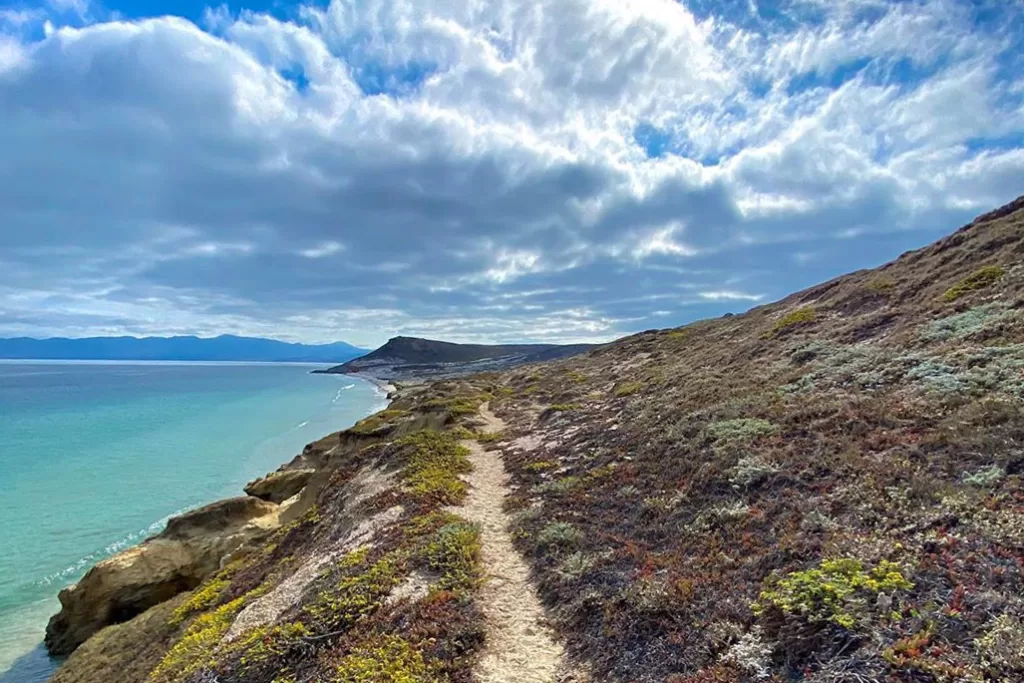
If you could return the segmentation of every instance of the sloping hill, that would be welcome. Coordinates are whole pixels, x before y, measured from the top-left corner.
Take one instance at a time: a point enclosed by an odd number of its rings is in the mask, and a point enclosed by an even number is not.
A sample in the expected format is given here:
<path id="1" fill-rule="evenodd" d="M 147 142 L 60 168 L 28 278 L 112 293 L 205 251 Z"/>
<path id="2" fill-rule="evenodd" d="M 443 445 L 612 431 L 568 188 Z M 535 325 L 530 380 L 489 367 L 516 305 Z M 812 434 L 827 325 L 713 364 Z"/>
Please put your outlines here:
<path id="1" fill-rule="evenodd" d="M 193 336 L 161 337 L 133 337 L 49 338 L 45 339 L 23 338 L 0 339 L 0 358 L 8 359 L 95 360 L 231 361 L 290 362 L 339 362 L 360 356 L 367 351 L 342 342 L 316 345 L 282 342 L 277 340 L 223 335 L 212 338 L 201 338 Z"/>
<path id="2" fill-rule="evenodd" d="M 134 601 L 102 613 L 107 622 L 132 621 L 100 630 L 72 654 L 54 683 L 202 683 L 409 681 L 456 683 L 538 680 L 500 667 L 503 645 L 521 662 L 532 642 L 548 679 L 645 683 L 893 683 L 1024 681 L 1024 199 L 876 270 L 853 273 L 744 314 L 636 335 L 583 354 L 554 362 L 404 387 L 389 409 L 308 446 L 297 462 L 306 487 L 271 514 L 266 539 L 196 586 L 166 579 L 158 599 L 188 587 L 191 593 L 133 617 L 132 609 L 155 588 L 131 585 Z M 144 583 L 131 567 L 153 548 L 128 551 L 104 566 L 112 577 Z M 508 537 L 531 569 L 509 572 Z M 82 617 L 67 605 L 57 625 Z M 508 597 L 510 581 L 524 595 L 520 605 Z M 555 627 L 560 644 L 547 640 L 546 623 Z M 537 595 L 548 619 L 537 620 Z"/>
<path id="3" fill-rule="evenodd" d="M 397 336 L 391 339 L 383 346 L 364 356 L 336 367 L 323 371 L 327 373 L 362 373 L 381 379 L 401 379 L 451 376 L 476 372 L 506 369 L 520 364 L 564 358 L 597 348 L 597 345 L 558 345 L 550 344 L 494 345 L 461 344 L 418 338 Z"/>
<path id="4" fill-rule="evenodd" d="M 638 335 L 537 373 L 515 372 L 503 379 L 497 414 L 513 425 L 500 445 L 517 490 L 509 506 L 521 510 L 515 536 L 533 564 L 541 593 L 572 653 L 594 667 L 600 681 L 1024 681 L 1024 242 L 1024 200 L 1018 200 L 925 249 L 906 254 L 879 269 L 850 274 L 741 315 Z"/>

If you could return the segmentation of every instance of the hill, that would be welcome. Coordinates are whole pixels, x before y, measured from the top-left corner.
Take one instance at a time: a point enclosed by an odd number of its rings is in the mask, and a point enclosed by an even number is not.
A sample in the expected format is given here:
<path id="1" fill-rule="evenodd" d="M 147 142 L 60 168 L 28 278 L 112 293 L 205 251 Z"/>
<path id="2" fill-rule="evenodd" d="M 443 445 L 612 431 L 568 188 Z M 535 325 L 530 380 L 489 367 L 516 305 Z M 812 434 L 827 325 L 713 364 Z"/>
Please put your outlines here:
<path id="1" fill-rule="evenodd" d="M 290 343 L 269 339 L 224 335 L 212 338 L 201 338 L 193 336 L 159 337 L 135 337 L 49 338 L 45 339 L 23 338 L 0 339 L 0 359 L 61 360 L 233 361 L 288 362 L 339 362 L 360 356 L 367 351 L 342 342 L 320 345 Z"/>
<path id="2" fill-rule="evenodd" d="M 258 506 L 266 538 L 229 516 L 254 506 L 228 500 L 174 524 L 175 533 L 94 568 L 77 588 L 63 592 L 50 639 L 68 649 L 103 624 L 132 620 L 99 630 L 70 656 L 53 683 L 117 680 L 127 683 L 356 681 L 497 682 L 515 679 L 654 683 L 853 682 L 949 683 L 1023 680 L 1024 672 L 1024 197 L 935 243 L 875 270 L 852 273 L 741 315 L 641 333 L 570 359 L 404 387 L 388 409 L 312 444 L 287 468 L 248 489 L 276 501 L 303 487 L 298 497 Z M 253 543 L 204 572 L 155 561 L 181 544 L 208 555 L 241 527 Z M 144 576 L 144 566 L 163 567 L 161 577 Z"/>
<path id="3" fill-rule="evenodd" d="M 511 345 L 491 345 L 461 344 L 418 338 L 397 336 L 391 339 L 383 346 L 364 356 L 324 371 L 328 373 L 365 374 L 384 380 L 436 378 L 486 371 L 505 369 L 527 363 L 540 362 L 568 357 L 594 349 L 599 345 L 578 344 L 573 345 L 535 344 Z"/>

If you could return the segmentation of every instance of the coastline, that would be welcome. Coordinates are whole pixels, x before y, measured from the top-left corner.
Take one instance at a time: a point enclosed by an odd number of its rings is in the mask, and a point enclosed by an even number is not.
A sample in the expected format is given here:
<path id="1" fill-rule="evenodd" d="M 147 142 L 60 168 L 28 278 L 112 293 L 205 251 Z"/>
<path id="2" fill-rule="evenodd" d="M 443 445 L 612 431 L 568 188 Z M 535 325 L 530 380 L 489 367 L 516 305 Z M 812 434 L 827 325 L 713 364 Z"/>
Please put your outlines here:
<path id="1" fill-rule="evenodd" d="M 344 373 L 344 374 L 364 380 L 380 389 L 386 396 L 388 402 L 392 401 L 397 395 L 399 390 L 397 385 L 387 380 L 381 379 L 365 373 Z"/>
<path id="2" fill-rule="evenodd" d="M 226 496 L 244 496 L 242 489 L 247 483 L 264 476 L 276 466 L 286 463 L 290 457 L 312 441 L 322 438 L 324 434 L 347 427 L 368 415 L 385 408 L 390 401 L 388 394 L 391 387 L 384 383 L 365 377 L 358 377 L 371 385 L 355 392 L 351 400 L 327 402 L 322 414 L 318 412 L 311 425 L 304 428 L 309 422 L 305 419 L 299 419 L 290 427 L 282 428 L 280 432 L 262 435 L 245 427 L 238 427 L 244 432 L 243 441 L 254 433 L 260 435 L 252 440 L 254 445 L 259 438 L 258 449 L 249 454 L 247 445 L 238 448 L 247 450 L 242 460 L 230 459 L 225 467 L 215 468 L 216 480 L 224 484 L 214 495 L 189 501 L 185 507 L 177 507 L 177 513 L 162 518 L 159 522 L 166 522 L 170 516 L 183 517 L 193 511 L 222 503 Z M 94 555 L 87 564 L 82 565 L 83 560 L 59 559 L 61 563 L 68 562 L 68 568 L 56 570 L 37 581 L 50 585 L 42 602 L 49 606 L 43 609 L 48 613 L 38 616 L 39 610 L 31 606 L 37 613 L 32 630 L 38 629 L 39 645 L 30 650 L 21 650 L 16 639 L 8 641 L 11 659 L 0 674 L 0 682 L 39 683 L 50 678 L 60 661 L 52 661 L 52 666 L 46 671 L 47 658 L 42 642 L 42 631 L 47 622 L 45 617 L 51 617 L 61 608 L 56 599 L 56 590 L 61 584 L 56 582 L 57 575 L 68 573 L 73 566 L 79 581 L 98 564 L 144 545 L 160 534 L 161 530 L 149 525 L 145 537 L 139 537 L 139 531 L 130 531 L 125 537 L 135 537 L 131 545 L 123 544 L 124 537 L 107 547 L 98 551 L 84 550 L 82 557 Z M 187 449 L 196 452 L 205 451 L 208 447 L 206 437 L 201 434 L 195 434 Z M 167 458 L 155 451 L 152 460 L 167 462 Z M 180 491 L 180 476 L 169 484 Z M 216 415 L 211 412 L 203 417 L 208 421 L 215 419 Z M 268 424 L 273 421 L 256 419 L 259 424 Z M 86 526 L 86 532 L 95 534 L 96 530 Z M 111 365 L 107 363 L 90 363 L 86 365 Z M 178 430 L 192 432 L 191 426 Z M 244 463 L 248 463 L 247 471 L 242 471 Z M 275 411 L 273 417 L 277 418 L 282 414 Z M 140 530 L 148 526 L 143 524 L 136 527 Z M 76 527 L 76 534 L 83 529 Z M 272 457 L 271 461 L 266 460 L 268 455 Z M 245 405 L 252 404 L 249 399 Z M 203 491 L 211 487 L 204 486 Z M 237 476 L 231 471 L 238 471 Z M 114 545 L 120 546 L 113 550 Z M 247 363 L 243 365 L 258 365 Z M 332 407 L 335 402 L 338 407 Z M 259 467 L 253 468 L 253 463 Z"/>
<path id="3" fill-rule="evenodd" d="M 336 366 L 331 368 L 320 368 L 312 370 L 310 374 L 336 375 L 344 375 L 359 378 L 376 386 L 382 390 L 388 395 L 389 399 L 398 391 L 397 386 L 389 380 L 377 377 L 366 372 L 335 371 L 335 369 L 344 366 Z"/>

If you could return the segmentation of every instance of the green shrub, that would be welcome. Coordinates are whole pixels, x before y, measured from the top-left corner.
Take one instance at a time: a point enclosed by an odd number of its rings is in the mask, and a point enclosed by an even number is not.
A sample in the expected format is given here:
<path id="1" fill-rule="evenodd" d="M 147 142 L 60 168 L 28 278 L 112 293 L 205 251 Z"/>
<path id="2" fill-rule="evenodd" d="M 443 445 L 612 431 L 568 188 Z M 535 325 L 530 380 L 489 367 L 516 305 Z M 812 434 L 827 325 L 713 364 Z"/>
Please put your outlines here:
<path id="1" fill-rule="evenodd" d="M 265 592 L 265 588 L 260 587 L 239 598 L 225 604 L 212 611 L 198 616 L 150 674 L 149 679 L 154 683 L 174 683 L 185 680 L 195 672 L 214 665 L 216 650 L 221 640 L 230 628 L 236 616 L 248 602 Z"/>
<path id="2" fill-rule="evenodd" d="M 457 396 L 450 398 L 439 398 L 428 401 L 423 404 L 423 409 L 449 412 L 452 417 L 477 414 L 482 404 L 492 399 L 493 395 L 489 393 L 483 392 L 478 394 Z"/>
<path id="3" fill-rule="evenodd" d="M 231 584 L 228 579 L 215 578 L 208 581 L 200 587 L 196 589 L 186 602 L 179 606 L 174 612 L 171 619 L 172 624 L 180 623 L 186 620 L 191 614 L 204 611 L 215 605 L 226 588 Z"/>
<path id="4" fill-rule="evenodd" d="M 891 277 L 883 275 L 876 275 L 868 280 L 864 287 L 869 291 L 877 293 L 887 293 L 896 288 L 896 281 Z"/>
<path id="5" fill-rule="evenodd" d="M 946 302 L 952 302 L 971 292 L 985 288 L 1002 278 L 1005 273 L 1004 269 L 998 265 L 990 265 L 982 267 L 947 290 L 942 297 Z"/>
<path id="6" fill-rule="evenodd" d="M 232 651 L 242 650 L 241 665 L 245 668 L 255 667 L 273 658 L 284 655 L 304 638 L 312 634 L 303 624 L 296 622 L 291 622 L 282 625 L 258 627 L 247 632 L 241 638 L 230 645 Z"/>
<path id="7" fill-rule="evenodd" d="M 961 339 L 983 331 L 1002 321 L 1018 315 L 1015 311 L 1006 311 L 1002 305 L 992 303 L 973 308 L 964 312 L 933 321 L 926 325 L 919 335 L 922 340 L 928 342 L 939 342 L 954 339 Z"/>
<path id="8" fill-rule="evenodd" d="M 479 433 L 474 436 L 475 440 L 483 444 L 495 443 L 504 439 L 505 437 L 503 431 L 494 431 L 496 432 Z"/>
<path id="9" fill-rule="evenodd" d="M 368 642 L 361 644 L 341 660 L 333 683 L 431 683 L 442 680 L 424 658 L 421 652 L 417 650 L 406 640 L 398 636 L 390 635 L 378 637 Z"/>
<path id="10" fill-rule="evenodd" d="M 811 306 L 806 306 L 791 311 L 778 319 L 772 329 L 766 336 L 770 337 L 774 336 L 791 327 L 812 322 L 817 318 L 816 310 Z"/>
<path id="11" fill-rule="evenodd" d="M 532 491 L 537 494 L 562 494 L 570 492 L 584 482 L 584 477 L 577 475 L 571 475 L 544 482 L 533 487 Z"/>
<path id="12" fill-rule="evenodd" d="M 998 484 L 1006 475 L 1005 471 L 997 465 L 992 466 L 964 476 L 962 481 L 966 484 L 981 488 L 989 488 Z"/>
<path id="13" fill-rule="evenodd" d="M 637 393 L 642 390 L 643 384 L 639 382 L 625 382 L 615 387 L 614 394 L 617 397 L 626 397 Z"/>
<path id="14" fill-rule="evenodd" d="M 577 552 L 570 555 L 560 562 L 555 571 L 561 579 L 565 581 L 573 581 L 577 580 L 586 574 L 595 565 L 595 558 L 580 552 Z"/>
<path id="15" fill-rule="evenodd" d="M 818 568 L 794 572 L 777 582 L 774 587 L 762 591 L 758 601 L 751 607 L 755 614 L 761 616 L 772 606 L 783 613 L 800 615 L 811 622 L 831 622 L 848 629 L 853 629 L 857 621 L 856 610 L 866 604 L 868 598 L 879 594 L 912 589 L 914 585 L 904 577 L 897 563 L 884 560 L 871 569 L 865 569 L 860 561 L 853 558 L 839 558 L 828 560 L 823 560 Z"/>
<path id="16" fill-rule="evenodd" d="M 706 428 L 707 432 L 711 438 L 717 442 L 728 442 L 751 441 L 764 436 L 774 435 L 777 431 L 777 427 L 772 423 L 766 420 L 758 418 L 739 418 L 711 423 Z"/>
<path id="17" fill-rule="evenodd" d="M 836 350 L 834 346 L 830 343 L 818 340 L 814 340 L 802 346 L 794 351 L 790 356 L 792 362 L 796 365 L 801 365 L 814 360 L 827 358 L 835 354 Z"/>
<path id="18" fill-rule="evenodd" d="M 428 430 L 421 430 L 399 440 L 398 445 L 411 451 L 410 461 L 402 473 L 411 494 L 421 502 L 445 505 L 457 505 L 464 499 L 468 485 L 458 477 L 470 471 L 472 467 L 468 459 L 469 450 L 458 442 L 458 438 L 453 433 Z"/>
<path id="19" fill-rule="evenodd" d="M 426 547 L 425 554 L 430 568 L 441 575 L 438 585 L 441 589 L 457 591 L 471 588 L 479 579 L 480 534 L 478 526 L 466 522 L 460 521 L 441 526 Z"/>
<path id="20" fill-rule="evenodd" d="M 739 459 L 736 466 L 730 472 L 729 482 L 735 485 L 744 488 L 757 484 L 772 474 L 778 471 L 778 467 L 766 461 L 758 454 L 747 454 Z"/>
<path id="21" fill-rule="evenodd" d="M 315 600 L 305 606 L 302 611 L 323 629 L 330 630 L 350 627 L 363 617 L 376 611 L 383 603 L 394 587 L 400 583 L 405 573 L 406 567 L 404 557 L 397 553 L 386 555 L 368 567 L 363 566 L 367 559 L 367 551 L 353 551 L 340 561 L 338 566 L 342 571 L 340 577 L 333 579 L 333 584 L 318 594 Z"/>
<path id="22" fill-rule="evenodd" d="M 581 541 L 583 536 L 581 532 L 572 524 L 565 522 L 552 522 L 543 528 L 538 534 L 537 539 L 537 543 L 542 546 L 558 548 L 569 548 L 577 546 Z"/>
<path id="23" fill-rule="evenodd" d="M 391 425 L 396 421 L 408 415 L 408 411 L 397 409 L 385 409 L 374 414 L 356 423 L 349 431 L 358 434 L 364 435 L 371 434 L 387 426 Z"/>
<path id="24" fill-rule="evenodd" d="M 984 635 L 975 641 L 975 645 L 985 665 L 995 672 L 1003 672 L 1007 671 L 1024 672 L 1024 623 L 1019 619 L 1009 614 L 1003 614 L 995 618 Z"/>

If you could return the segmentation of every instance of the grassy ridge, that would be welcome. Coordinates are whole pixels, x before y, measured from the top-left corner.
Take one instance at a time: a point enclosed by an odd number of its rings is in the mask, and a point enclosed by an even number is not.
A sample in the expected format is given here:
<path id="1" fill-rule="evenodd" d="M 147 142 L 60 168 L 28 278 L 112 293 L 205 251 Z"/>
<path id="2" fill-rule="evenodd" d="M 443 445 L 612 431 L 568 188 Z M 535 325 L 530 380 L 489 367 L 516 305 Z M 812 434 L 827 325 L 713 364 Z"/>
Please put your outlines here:
<path id="1" fill-rule="evenodd" d="M 532 561 L 542 595 L 575 657 L 590 664 L 599 680 L 689 683 L 755 681 L 1024 681 L 1024 266 L 1024 213 L 1019 210 L 970 227 L 876 271 L 855 273 L 742 315 L 638 335 L 544 370 L 511 372 L 492 406 L 512 425 L 500 443 L 518 490 L 512 501 L 518 546 Z"/>

